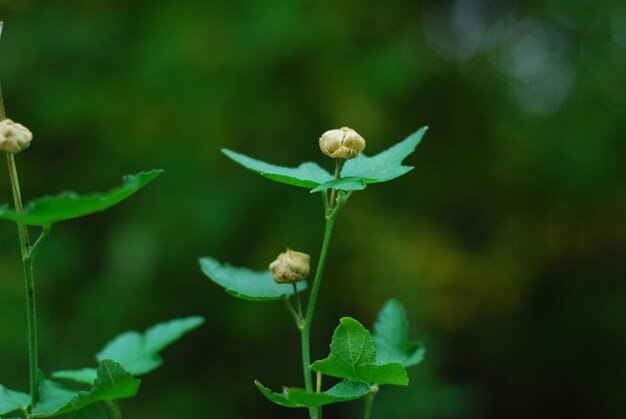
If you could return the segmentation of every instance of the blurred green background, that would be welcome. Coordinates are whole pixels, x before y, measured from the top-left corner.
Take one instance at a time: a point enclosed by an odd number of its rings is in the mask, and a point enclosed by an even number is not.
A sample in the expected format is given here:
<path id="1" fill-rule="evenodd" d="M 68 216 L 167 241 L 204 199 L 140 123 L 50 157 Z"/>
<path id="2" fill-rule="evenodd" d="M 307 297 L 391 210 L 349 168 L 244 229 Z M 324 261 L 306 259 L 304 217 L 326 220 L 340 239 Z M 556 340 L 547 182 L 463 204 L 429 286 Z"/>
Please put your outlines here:
<path id="1" fill-rule="evenodd" d="M 56 225 L 36 264 L 42 369 L 48 371 L 92 365 L 92 354 L 117 333 L 187 314 L 204 314 L 209 322 L 164 353 L 165 366 L 144 378 L 139 397 L 122 403 L 127 418 L 306 418 L 306 412 L 282 409 L 267 402 L 252 384 L 257 377 L 269 386 L 302 385 L 298 336 L 281 303 L 256 304 L 233 299 L 199 273 L 197 258 L 204 255 L 262 270 L 287 245 L 317 257 L 323 225 L 320 196 L 268 181 L 235 165 L 218 151 L 223 146 L 285 166 L 311 159 L 332 169 L 332 162 L 320 153 L 316 141 L 324 130 L 349 125 L 366 138 L 368 155 L 381 151 L 427 123 L 431 128 L 416 153 L 406 161 L 416 169 L 394 182 L 372 186 L 354 196 L 339 218 L 313 329 L 313 359 L 324 357 L 338 318 L 349 314 L 369 326 L 385 300 L 396 295 L 409 309 L 412 336 L 423 340 L 429 349 L 425 362 L 411 371 L 410 388 L 384 388 L 374 407 L 374 418 L 626 418 L 626 4 L 616 0 L 552 0 L 360 1 L 306 2 L 270 0 L 86 1 L 0 0 L 0 20 L 6 21 L 0 47 L 0 75 L 8 116 L 29 126 L 36 136 L 31 149 L 17 157 L 25 199 L 69 189 L 84 192 L 116 186 L 122 174 L 163 167 L 167 173 L 133 198 L 107 212 Z M 27 390 L 26 338 L 23 289 L 15 225 L 0 223 L 0 383 L 17 390 Z M 327 409 L 327 418 L 360 418 L 363 406 L 358 401 Z M 9 178 L 0 172 L 0 202 L 10 202 Z"/>

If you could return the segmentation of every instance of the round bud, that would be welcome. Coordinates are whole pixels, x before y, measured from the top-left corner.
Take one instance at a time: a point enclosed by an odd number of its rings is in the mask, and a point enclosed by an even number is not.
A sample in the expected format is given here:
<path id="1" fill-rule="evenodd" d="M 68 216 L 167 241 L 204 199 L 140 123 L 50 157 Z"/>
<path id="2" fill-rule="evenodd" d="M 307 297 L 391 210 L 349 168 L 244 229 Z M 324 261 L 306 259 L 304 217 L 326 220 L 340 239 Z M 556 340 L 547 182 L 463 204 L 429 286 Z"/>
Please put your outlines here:
<path id="1" fill-rule="evenodd" d="M 5 119 L 0 122 L 0 150 L 7 153 L 16 154 L 28 148 L 33 137 L 32 133 L 27 128 L 20 124 L 16 123 L 9 119 Z"/>
<path id="2" fill-rule="evenodd" d="M 292 249 L 287 248 L 286 252 L 282 253 L 270 264 L 269 268 L 276 283 L 294 283 L 302 280 L 310 273 L 310 258 L 307 254 L 291 250 Z"/>
<path id="3" fill-rule="evenodd" d="M 346 127 L 342 128 L 326 131 L 320 138 L 319 143 L 321 151 L 326 155 L 332 158 L 353 159 L 365 148 L 365 140 L 355 131 Z"/>

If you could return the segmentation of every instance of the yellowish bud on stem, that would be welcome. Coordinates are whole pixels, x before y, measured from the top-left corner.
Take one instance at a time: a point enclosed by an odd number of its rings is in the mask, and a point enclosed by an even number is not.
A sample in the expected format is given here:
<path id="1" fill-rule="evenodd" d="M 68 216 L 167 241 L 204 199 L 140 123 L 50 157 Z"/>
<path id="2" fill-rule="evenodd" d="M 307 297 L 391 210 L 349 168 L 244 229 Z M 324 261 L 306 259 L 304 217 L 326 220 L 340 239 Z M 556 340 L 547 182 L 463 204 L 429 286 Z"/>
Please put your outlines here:
<path id="1" fill-rule="evenodd" d="M 28 148 L 33 137 L 32 132 L 22 125 L 14 122 L 8 118 L 0 122 L 0 151 L 12 154 L 16 154 Z"/>
<path id="2" fill-rule="evenodd" d="M 365 147 L 365 140 L 355 131 L 346 127 L 327 131 L 320 137 L 319 143 L 321 151 L 326 155 L 332 158 L 349 159 L 355 158 Z"/>
<path id="3" fill-rule="evenodd" d="M 269 268 L 272 273 L 274 280 L 278 283 L 294 283 L 303 280 L 310 273 L 310 256 L 304 253 L 298 252 L 287 248 L 286 252 L 282 253 L 270 264 Z"/>

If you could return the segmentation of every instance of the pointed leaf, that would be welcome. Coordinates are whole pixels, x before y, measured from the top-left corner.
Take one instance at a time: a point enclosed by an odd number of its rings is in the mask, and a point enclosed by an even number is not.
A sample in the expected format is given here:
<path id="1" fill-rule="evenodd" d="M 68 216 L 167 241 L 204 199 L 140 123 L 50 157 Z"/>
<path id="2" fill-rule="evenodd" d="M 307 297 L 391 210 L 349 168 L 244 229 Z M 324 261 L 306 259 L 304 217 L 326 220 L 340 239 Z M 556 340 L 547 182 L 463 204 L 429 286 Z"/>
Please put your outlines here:
<path id="1" fill-rule="evenodd" d="M 404 159 L 415 150 L 416 146 L 420 143 L 428 127 L 424 127 L 419 130 L 401 142 L 382 152 L 372 157 L 368 157 L 362 153 L 354 159 L 346 161 L 341 171 L 341 178 L 350 177 L 355 177 L 362 178 L 368 184 L 388 181 L 396 178 L 404 174 L 413 169 L 413 167 L 405 166 L 401 164 Z"/>
<path id="2" fill-rule="evenodd" d="M 215 283 L 225 288 L 227 293 L 239 298 L 252 301 L 269 301 L 281 299 L 294 293 L 293 288 L 291 284 L 280 284 L 275 282 L 270 271 L 253 271 L 249 269 L 241 267 L 234 267 L 227 264 L 222 264 L 213 258 L 205 257 L 200 259 L 201 268 L 204 274 Z M 298 291 L 302 291 L 306 289 L 306 281 L 301 281 L 296 284 Z"/>
<path id="3" fill-rule="evenodd" d="M 0 417 L 4 417 L 12 412 L 17 411 L 24 411 L 29 405 L 31 400 L 30 395 L 23 393 L 11 390 L 1 385 L 0 386 Z"/>
<path id="4" fill-rule="evenodd" d="M 124 200 L 135 193 L 148 184 L 161 174 L 163 170 L 155 170 L 148 172 L 143 172 L 135 175 L 125 176 L 121 186 L 113 189 L 106 193 L 94 193 L 86 195 L 79 195 L 73 192 L 64 192 L 56 196 L 48 196 L 31 201 L 25 208 L 23 216 L 18 214 L 7 205 L 0 207 L 0 219 L 6 219 L 30 225 L 50 225 L 62 221 L 80 217 L 104 210 Z"/>
<path id="5" fill-rule="evenodd" d="M 97 369 L 97 376 L 89 390 L 79 391 L 69 388 L 55 382 L 42 378 L 40 385 L 40 402 L 34 407 L 32 417 L 38 418 L 54 416 L 75 411 L 98 401 L 126 398 L 136 395 L 141 381 L 135 378 L 118 363 L 110 360 L 104 360 Z"/>
<path id="6" fill-rule="evenodd" d="M 357 321 L 349 317 L 340 318 L 340 324 L 336 329 L 333 335 L 330 347 L 331 351 L 327 358 L 313 363 L 310 369 L 332 376 L 370 383 L 404 385 L 408 385 L 408 377 L 406 371 L 402 365 L 396 362 L 381 364 L 376 364 L 376 351 L 370 333 Z"/>
<path id="7" fill-rule="evenodd" d="M 133 375 L 142 375 L 150 372 L 159 367 L 163 361 L 158 353 L 187 333 L 197 328 L 204 323 L 204 317 L 194 316 L 169 321 L 157 324 L 146 330 L 143 334 L 133 331 L 126 332 L 118 336 L 108 343 L 95 357 L 99 361 L 109 359 L 119 363 Z M 90 383 L 94 380 L 95 369 L 85 368 L 80 370 L 68 371 L 59 371 L 53 374 L 53 378 L 70 380 L 82 383 Z"/>
<path id="8" fill-rule="evenodd" d="M 270 164 L 227 149 L 222 149 L 222 152 L 231 159 L 243 166 L 265 177 L 278 182 L 306 188 L 314 188 L 319 185 L 333 179 L 332 175 L 315 163 L 310 162 L 304 163 L 295 168 L 288 168 Z"/>
<path id="9" fill-rule="evenodd" d="M 344 380 L 328 390 L 320 393 L 312 392 L 299 388 L 284 388 L 282 393 L 275 393 L 256 380 L 255 384 L 257 387 L 266 398 L 275 403 L 285 407 L 298 408 L 318 407 L 330 404 L 353 400 L 364 397 L 370 392 L 370 386 L 363 382 L 348 380 Z"/>
<path id="10" fill-rule="evenodd" d="M 405 367 L 415 365 L 422 361 L 425 351 L 424 346 L 416 342 L 410 342 L 408 339 L 408 322 L 405 309 L 399 301 L 391 299 L 384 306 L 379 313 L 374 326 L 373 340 L 376 348 L 376 359 L 378 363 L 397 362 L 401 363 Z"/>
<path id="11" fill-rule="evenodd" d="M 333 188 L 339 190 L 351 191 L 354 190 L 361 190 L 365 189 L 366 185 L 365 181 L 361 178 L 355 177 L 347 177 L 329 181 L 322 184 L 311 190 L 310 192 L 313 193 Z"/>

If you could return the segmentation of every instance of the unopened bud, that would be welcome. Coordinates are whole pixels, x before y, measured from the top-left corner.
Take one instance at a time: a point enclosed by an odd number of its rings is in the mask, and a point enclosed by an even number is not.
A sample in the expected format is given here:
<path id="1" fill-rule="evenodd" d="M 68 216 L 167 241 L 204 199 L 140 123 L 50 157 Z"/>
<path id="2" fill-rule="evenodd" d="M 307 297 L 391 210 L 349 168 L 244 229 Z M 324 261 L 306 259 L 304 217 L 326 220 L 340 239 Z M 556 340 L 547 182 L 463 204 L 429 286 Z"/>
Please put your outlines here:
<path id="1" fill-rule="evenodd" d="M 287 248 L 286 252 L 282 253 L 271 263 L 269 267 L 274 279 L 278 283 L 294 283 L 302 280 L 310 273 L 310 258 L 307 254 L 291 250 L 292 249 Z"/>
<path id="2" fill-rule="evenodd" d="M 332 158 L 353 159 L 365 148 L 365 140 L 355 131 L 346 127 L 339 129 L 329 130 L 320 137 L 319 143 L 321 151 L 326 155 Z"/>
<path id="3" fill-rule="evenodd" d="M 9 119 L 5 119 L 0 122 L 0 151 L 7 152 L 7 153 L 16 154 L 28 148 L 33 137 L 32 133 L 27 128 L 20 124 L 16 123 Z"/>

